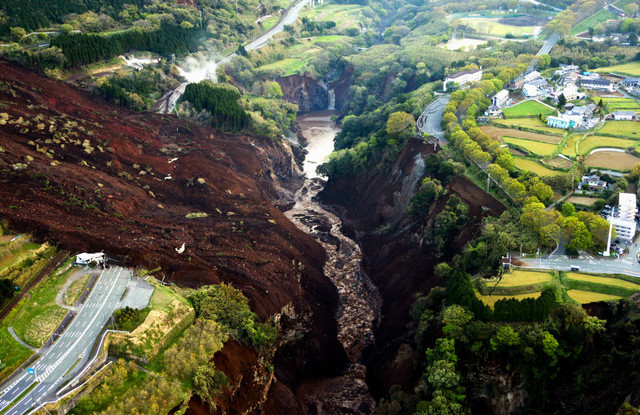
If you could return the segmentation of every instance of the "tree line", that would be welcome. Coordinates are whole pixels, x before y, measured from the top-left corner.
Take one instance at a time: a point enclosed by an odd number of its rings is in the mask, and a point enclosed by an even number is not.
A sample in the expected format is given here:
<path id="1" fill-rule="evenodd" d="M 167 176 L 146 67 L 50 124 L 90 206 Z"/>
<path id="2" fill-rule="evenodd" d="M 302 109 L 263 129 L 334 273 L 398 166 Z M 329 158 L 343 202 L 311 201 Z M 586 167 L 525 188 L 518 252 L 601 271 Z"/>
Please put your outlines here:
<path id="1" fill-rule="evenodd" d="M 197 111 L 205 110 L 211 113 L 213 119 L 213 123 L 216 127 L 226 131 L 242 131 L 250 125 L 251 117 L 237 102 L 240 97 L 240 93 L 227 89 L 213 86 L 205 82 L 188 84 L 182 99 L 189 102 Z"/>
<path id="2" fill-rule="evenodd" d="M 28 31 L 33 31 L 42 27 L 46 27 L 56 23 L 62 23 L 62 17 L 74 13 L 80 14 L 88 11 L 103 12 L 115 18 L 124 5 L 135 5 L 140 7 L 147 1 L 143 0 L 110 0 L 108 3 L 101 0 L 3 0 L 0 4 L 0 9 L 6 18 L 0 20 L 0 37 L 9 34 L 11 27 L 21 27 Z"/>
<path id="3" fill-rule="evenodd" d="M 57 47 L 61 49 L 66 59 L 65 66 L 72 67 L 87 64 L 114 57 L 131 51 L 142 50 L 154 52 L 162 55 L 177 54 L 185 54 L 196 50 L 204 34 L 203 30 L 197 27 L 186 29 L 179 26 L 164 25 L 159 30 L 148 32 L 133 30 L 106 36 L 91 34 L 63 34 L 51 40 L 51 46 Z"/>

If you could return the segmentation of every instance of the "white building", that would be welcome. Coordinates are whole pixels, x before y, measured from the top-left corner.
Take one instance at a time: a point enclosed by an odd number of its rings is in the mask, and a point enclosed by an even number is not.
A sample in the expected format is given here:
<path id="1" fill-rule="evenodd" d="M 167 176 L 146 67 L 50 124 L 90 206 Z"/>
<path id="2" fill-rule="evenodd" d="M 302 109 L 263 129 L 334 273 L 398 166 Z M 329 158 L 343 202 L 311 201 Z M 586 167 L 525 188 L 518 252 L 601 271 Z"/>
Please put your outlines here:
<path id="1" fill-rule="evenodd" d="M 531 84 L 525 84 L 522 89 L 522 92 L 523 96 L 530 98 L 535 97 L 542 95 L 542 93 L 538 87 Z"/>
<path id="2" fill-rule="evenodd" d="M 607 79 L 580 79 L 580 86 L 586 89 L 597 90 L 607 91 L 612 92 L 614 91 L 615 84 L 611 81 Z"/>
<path id="3" fill-rule="evenodd" d="M 616 120 L 633 120 L 636 115 L 637 114 L 633 111 L 626 111 L 620 110 L 612 113 L 613 119 Z"/>
<path id="4" fill-rule="evenodd" d="M 75 263 L 77 265 L 89 265 L 93 263 L 97 265 L 103 265 L 106 259 L 105 253 L 81 253 L 76 256 Z"/>
<path id="5" fill-rule="evenodd" d="M 453 82 L 458 85 L 462 86 L 470 82 L 477 82 L 481 81 L 483 72 L 482 69 L 476 69 L 468 71 L 460 72 L 451 75 L 445 78 L 444 83 L 443 89 L 446 93 L 447 83 Z"/>
<path id="6" fill-rule="evenodd" d="M 568 117 L 563 114 L 558 115 L 560 116 L 547 116 L 547 124 L 549 127 L 556 128 L 565 129 L 572 128 L 576 125 L 575 121 Z"/>
<path id="7" fill-rule="evenodd" d="M 509 97 L 509 93 L 505 88 L 497 93 L 492 97 L 492 105 L 499 107 L 500 107 L 506 102 Z"/>
<path id="8" fill-rule="evenodd" d="M 529 82 L 534 80 L 540 78 L 541 76 L 540 72 L 534 70 L 534 71 L 531 72 L 524 77 L 525 82 Z"/>
<path id="9" fill-rule="evenodd" d="M 563 93 L 567 101 L 572 101 L 582 99 L 586 97 L 586 93 L 579 92 L 577 86 L 574 84 L 568 84 L 563 88 L 557 89 L 554 95 L 554 98 L 558 99 Z"/>
<path id="10" fill-rule="evenodd" d="M 636 231 L 636 223 L 635 216 L 638 210 L 636 203 L 636 195 L 632 193 L 620 193 L 619 196 L 618 210 L 615 216 L 608 218 L 609 222 L 612 223 L 616 231 L 618 238 L 630 241 L 633 239 Z"/>

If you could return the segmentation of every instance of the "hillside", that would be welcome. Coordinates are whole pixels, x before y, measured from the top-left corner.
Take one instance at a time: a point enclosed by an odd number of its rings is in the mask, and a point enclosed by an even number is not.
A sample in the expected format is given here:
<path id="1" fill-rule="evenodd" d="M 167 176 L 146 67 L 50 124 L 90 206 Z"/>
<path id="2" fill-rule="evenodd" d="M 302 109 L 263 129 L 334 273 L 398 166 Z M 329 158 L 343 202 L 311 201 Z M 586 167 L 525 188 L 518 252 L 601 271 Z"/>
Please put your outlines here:
<path id="1" fill-rule="evenodd" d="M 242 401 L 228 400 L 229 409 L 257 405 L 269 393 L 272 404 L 299 409 L 291 391 L 307 379 L 335 374 L 344 362 L 344 352 L 336 339 L 335 315 L 336 289 L 322 276 L 323 250 L 313 239 L 300 231 L 270 202 L 288 193 L 282 186 L 292 186 L 297 178 L 289 151 L 282 145 L 259 137 L 222 134 L 210 128 L 184 123 L 172 117 L 131 112 L 105 103 L 64 83 L 39 76 L 4 61 L 0 62 L 0 206 L 0 216 L 7 218 L 14 229 L 21 229 L 73 251 L 103 250 L 127 264 L 162 268 L 162 273 L 178 284 L 192 286 L 229 281 L 249 298 L 251 307 L 264 320 L 278 315 L 279 331 L 294 340 L 282 342 L 274 357 L 276 380 L 267 375 L 267 382 L 242 382 L 238 392 L 248 397 Z M 250 357 L 236 362 L 235 369 L 245 377 L 254 376 L 255 354 L 243 353 Z M 176 250 L 184 244 L 186 250 L 181 255 Z M 304 320 L 305 330 L 297 328 Z"/>

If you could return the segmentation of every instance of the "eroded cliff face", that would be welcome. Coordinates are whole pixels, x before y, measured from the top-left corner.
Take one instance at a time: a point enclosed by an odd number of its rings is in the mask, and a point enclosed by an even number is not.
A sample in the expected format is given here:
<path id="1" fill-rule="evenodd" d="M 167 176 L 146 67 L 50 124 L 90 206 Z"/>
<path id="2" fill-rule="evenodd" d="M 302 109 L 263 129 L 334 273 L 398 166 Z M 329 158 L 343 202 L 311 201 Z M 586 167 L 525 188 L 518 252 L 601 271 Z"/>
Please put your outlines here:
<path id="1" fill-rule="evenodd" d="M 287 101 L 298 105 L 299 109 L 299 113 L 305 113 L 313 111 L 327 109 L 329 102 L 329 97 L 327 89 L 314 79 L 310 77 L 302 75 L 292 75 L 290 76 L 277 78 L 276 80 L 281 87 L 283 94 L 283 98 Z"/>
<path id="2" fill-rule="evenodd" d="M 34 74 L 0 60 L 0 216 L 9 219 L 13 227 L 36 234 L 73 251 L 104 250 L 109 256 L 120 256 L 130 265 L 141 265 L 152 269 L 160 266 L 169 279 L 181 285 L 196 286 L 227 281 L 243 291 L 262 320 L 276 321 L 282 335 L 275 354 L 273 373 L 266 370 L 260 359 L 244 349 L 243 360 L 237 360 L 231 344 L 222 351 L 242 378 L 221 402 L 220 411 L 228 413 L 243 413 L 268 407 L 290 409 L 290 413 L 301 413 L 301 404 L 292 398 L 298 385 L 310 379 L 337 375 L 348 360 L 337 338 L 335 315 L 337 296 L 335 288 L 323 275 L 324 251 L 315 240 L 298 229 L 272 203 L 275 199 L 284 204 L 296 186 L 297 174 L 290 151 L 282 145 L 259 137 L 231 135 L 181 121 L 171 116 L 135 113 L 102 102 L 95 97 L 57 81 Z M 246 381 L 253 372 L 256 382 Z M 185 253 L 176 251 L 184 243 Z"/>
<path id="3" fill-rule="evenodd" d="M 416 366 L 417 357 L 412 348 L 413 331 L 407 326 L 411 321 L 409 314 L 415 294 L 425 292 L 441 282 L 432 273 L 434 264 L 451 259 L 475 234 L 482 215 L 501 213 L 506 207 L 463 177 L 455 177 L 448 186 L 449 193 L 459 195 L 468 206 L 473 220 L 461 230 L 442 257 L 437 257 L 421 239 L 421 226 L 408 215 L 408 206 L 424 175 L 425 160 L 434 150 L 433 145 L 418 139 L 411 139 L 400 153 L 393 164 L 387 170 L 371 172 L 357 178 L 330 180 L 321 196 L 325 202 L 333 204 L 341 213 L 346 225 L 352 229 L 362 248 L 365 259 L 365 269 L 378 288 L 383 298 L 382 317 L 376 332 L 375 346 L 369 352 L 369 360 L 367 366 L 367 380 L 372 391 L 378 398 L 385 396 L 393 385 L 399 385 L 407 390 L 412 390 L 421 375 L 421 368 Z M 445 199 L 432 208 L 430 214 L 432 218 L 443 209 Z"/>

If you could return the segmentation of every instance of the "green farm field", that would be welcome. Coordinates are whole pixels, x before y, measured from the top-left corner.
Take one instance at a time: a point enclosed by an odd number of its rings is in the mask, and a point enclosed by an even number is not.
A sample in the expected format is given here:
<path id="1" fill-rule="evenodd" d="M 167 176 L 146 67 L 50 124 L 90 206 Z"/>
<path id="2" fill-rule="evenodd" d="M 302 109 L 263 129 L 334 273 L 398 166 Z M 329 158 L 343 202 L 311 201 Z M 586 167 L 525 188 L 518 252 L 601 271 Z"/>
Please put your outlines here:
<path id="1" fill-rule="evenodd" d="M 595 71 L 602 73 L 613 73 L 630 76 L 631 77 L 640 77 L 640 62 L 636 61 L 619 65 L 595 69 Z"/>
<path id="2" fill-rule="evenodd" d="M 514 157 L 514 163 L 517 168 L 523 170 L 532 172 L 540 176 L 553 176 L 559 174 L 561 172 L 550 169 L 544 166 L 533 160 L 525 158 L 518 157 Z"/>
<path id="3" fill-rule="evenodd" d="M 626 98 L 607 98 L 602 101 L 607 107 L 610 112 L 621 110 L 633 110 L 635 111 L 640 110 L 640 103 L 634 99 Z"/>
<path id="4" fill-rule="evenodd" d="M 558 112 L 556 110 L 548 106 L 536 101 L 528 100 L 515 105 L 504 109 L 503 113 L 506 118 L 536 117 L 540 114 L 547 115 L 554 115 Z"/>
<path id="5" fill-rule="evenodd" d="M 567 291 L 568 296 L 572 299 L 580 304 L 585 304 L 594 302 L 605 301 L 618 300 L 622 298 L 622 297 L 614 295 L 572 289 Z"/>
<path id="6" fill-rule="evenodd" d="M 521 127 L 531 129 L 545 134 L 562 136 L 565 131 L 557 128 L 548 127 L 544 122 L 537 118 L 513 118 L 511 119 L 500 119 L 494 120 L 494 123 L 507 127 L 517 128 Z"/>
<path id="7" fill-rule="evenodd" d="M 503 137 L 502 140 L 506 143 L 528 151 L 529 152 L 541 156 L 551 156 L 556 150 L 557 146 L 553 144 L 545 143 L 529 140 L 510 137 Z"/>
<path id="8" fill-rule="evenodd" d="M 613 137 L 597 136 L 589 136 L 578 143 L 578 153 L 581 155 L 587 155 L 593 150 L 599 148 L 619 148 L 623 149 L 630 148 L 634 148 L 640 143 L 636 141 L 632 140 Z"/>
<path id="9" fill-rule="evenodd" d="M 635 121 L 607 121 L 604 126 L 598 132 L 599 134 L 604 135 L 622 136 L 636 139 L 640 139 L 640 123 Z"/>
<path id="10" fill-rule="evenodd" d="M 597 12 L 589 17 L 583 20 L 574 26 L 571 31 L 571 35 L 575 35 L 586 31 L 590 28 L 595 26 L 609 19 L 615 19 L 618 17 L 607 10 L 602 9 Z"/>

